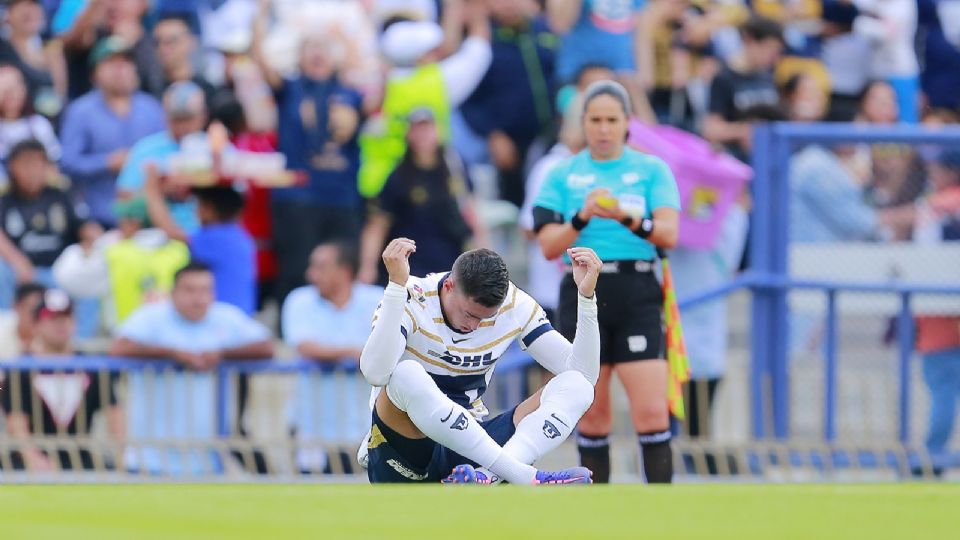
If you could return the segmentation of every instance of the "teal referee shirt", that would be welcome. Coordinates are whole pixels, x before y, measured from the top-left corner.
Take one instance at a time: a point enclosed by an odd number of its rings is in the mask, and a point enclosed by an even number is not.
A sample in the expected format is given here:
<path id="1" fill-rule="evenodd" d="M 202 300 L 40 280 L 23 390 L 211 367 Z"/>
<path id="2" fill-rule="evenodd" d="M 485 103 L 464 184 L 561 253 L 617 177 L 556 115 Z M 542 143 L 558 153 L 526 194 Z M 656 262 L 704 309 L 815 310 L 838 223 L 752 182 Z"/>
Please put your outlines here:
<path id="1" fill-rule="evenodd" d="M 659 158 L 625 147 L 619 158 L 607 161 L 596 161 L 591 158 L 589 150 L 585 150 L 559 163 L 551 170 L 533 205 L 559 213 L 569 222 L 575 213 L 584 206 L 588 193 L 597 188 L 607 188 L 617 198 L 622 209 L 632 215 L 651 218 L 654 210 L 665 207 L 680 210 L 680 196 L 675 178 L 666 163 Z M 573 245 L 592 248 L 603 261 L 631 260 L 638 259 L 653 260 L 656 255 L 655 246 L 636 235 L 616 220 L 593 217 Z M 563 261 L 570 263 L 566 253 Z"/>

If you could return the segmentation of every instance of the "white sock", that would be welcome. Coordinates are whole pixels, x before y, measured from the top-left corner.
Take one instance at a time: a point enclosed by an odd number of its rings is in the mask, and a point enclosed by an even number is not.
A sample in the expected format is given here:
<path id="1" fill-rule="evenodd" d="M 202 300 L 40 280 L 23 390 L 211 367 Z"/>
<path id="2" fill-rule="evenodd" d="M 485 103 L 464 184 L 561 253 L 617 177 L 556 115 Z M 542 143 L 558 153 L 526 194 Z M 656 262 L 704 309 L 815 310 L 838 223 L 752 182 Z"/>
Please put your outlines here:
<path id="1" fill-rule="evenodd" d="M 528 464 L 523 464 L 502 449 L 464 408 L 451 400 L 442 392 L 420 364 L 410 360 L 400 362 L 394 370 L 386 387 L 388 397 L 401 410 L 407 413 L 412 422 L 430 439 L 498 474 L 511 483 L 530 484 L 535 478 L 536 470 Z"/>
<path id="2" fill-rule="evenodd" d="M 551 379 L 542 390 L 539 408 L 524 418 L 518 425 L 514 435 L 503 447 L 504 451 L 522 463 L 531 464 L 555 449 L 569 437 L 579 420 L 593 402 L 594 392 L 593 386 L 583 375 L 576 371 L 566 371 Z"/>

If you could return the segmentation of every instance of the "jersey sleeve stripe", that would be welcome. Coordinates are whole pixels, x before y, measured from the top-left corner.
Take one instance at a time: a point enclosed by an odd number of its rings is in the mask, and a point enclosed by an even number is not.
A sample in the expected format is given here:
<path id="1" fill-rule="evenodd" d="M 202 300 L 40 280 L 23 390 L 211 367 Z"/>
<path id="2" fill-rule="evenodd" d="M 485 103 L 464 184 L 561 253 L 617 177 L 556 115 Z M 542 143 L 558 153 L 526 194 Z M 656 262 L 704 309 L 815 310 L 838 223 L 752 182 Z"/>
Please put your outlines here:
<path id="1" fill-rule="evenodd" d="M 522 341 L 525 347 L 530 347 L 539 337 L 553 329 L 552 325 L 548 322 L 539 326 L 522 338 Z"/>

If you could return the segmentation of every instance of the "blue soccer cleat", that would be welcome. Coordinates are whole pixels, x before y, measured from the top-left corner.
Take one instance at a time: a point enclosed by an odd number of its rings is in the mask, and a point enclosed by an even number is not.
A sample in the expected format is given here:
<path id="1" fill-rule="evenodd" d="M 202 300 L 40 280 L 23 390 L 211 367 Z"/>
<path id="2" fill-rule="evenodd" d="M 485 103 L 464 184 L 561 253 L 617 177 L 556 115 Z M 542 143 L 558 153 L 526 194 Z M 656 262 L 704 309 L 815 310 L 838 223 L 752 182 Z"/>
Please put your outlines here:
<path id="1" fill-rule="evenodd" d="M 567 484 L 592 484 L 592 472 L 585 467 L 575 467 L 554 472 L 544 471 L 538 471 L 534 481 L 534 485 Z"/>
<path id="2" fill-rule="evenodd" d="M 455 467 L 447 478 L 440 482 L 444 484 L 475 484 L 488 485 L 492 484 L 496 481 L 496 477 L 489 476 L 483 471 L 478 470 L 468 464 L 464 464 Z"/>

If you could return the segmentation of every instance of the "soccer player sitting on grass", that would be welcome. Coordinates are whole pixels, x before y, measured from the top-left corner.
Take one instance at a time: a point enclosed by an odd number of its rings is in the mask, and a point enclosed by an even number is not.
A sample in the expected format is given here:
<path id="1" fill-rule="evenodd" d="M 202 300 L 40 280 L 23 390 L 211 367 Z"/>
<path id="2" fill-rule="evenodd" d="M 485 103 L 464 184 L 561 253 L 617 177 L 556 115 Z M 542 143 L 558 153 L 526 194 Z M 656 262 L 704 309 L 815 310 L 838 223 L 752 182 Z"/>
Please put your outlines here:
<path id="1" fill-rule="evenodd" d="M 573 262 L 573 276 L 580 292 L 576 336 L 572 344 L 554 330 L 539 304 L 510 282 L 506 265 L 499 255 L 485 248 L 464 253 L 455 262 L 450 272 L 411 278 L 408 258 L 417 250 L 414 241 L 398 237 L 387 246 L 382 255 L 390 280 L 374 319 L 374 327 L 360 357 L 360 370 L 374 389 L 373 426 L 359 457 L 372 483 L 397 482 L 495 483 L 502 480 L 515 484 L 549 484 L 590 483 L 591 472 L 582 466 L 555 472 L 538 471 L 530 464 L 563 443 L 593 400 L 593 388 L 599 373 L 600 340 L 594 291 L 602 262 L 590 248 L 573 248 L 567 251 Z M 513 409 L 485 422 L 488 412 L 481 400 L 499 358 L 509 346 L 511 337 L 519 340 L 522 347 L 539 363 L 556 376 L 539 391 Z"/>

